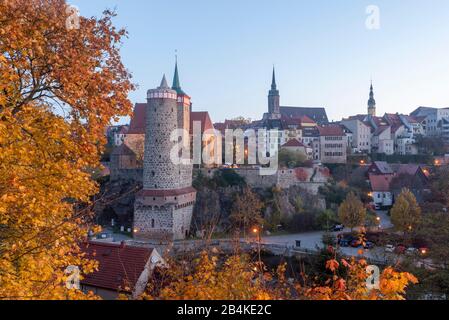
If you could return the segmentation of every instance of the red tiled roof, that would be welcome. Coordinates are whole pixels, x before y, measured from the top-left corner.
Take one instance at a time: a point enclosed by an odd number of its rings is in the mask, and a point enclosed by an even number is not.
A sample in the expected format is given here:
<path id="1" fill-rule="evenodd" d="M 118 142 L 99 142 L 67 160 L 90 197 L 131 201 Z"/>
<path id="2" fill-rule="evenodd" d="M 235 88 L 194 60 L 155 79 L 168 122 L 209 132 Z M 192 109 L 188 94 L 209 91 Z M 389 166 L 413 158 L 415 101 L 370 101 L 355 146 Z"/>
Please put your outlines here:
<path id="1" fill-rule="evenodd" d="M 146 108 L 147 104 L 145 103 L 136 103 L 135 106 L 132 118 L 131 119 L 130 127 L 128 131 L 128 134 L 145 134 L 146 112 Z"/>
<path id="2" fill-rule="evenodd" d="M 375 161 L 371 166 L 369 170 L 372 172 L 374 172 L 376 174 L 394 174 L 394 172 L 390 165 L 387 162 L 383 161 Z M 378 173 L 376 170 L 376 169 L 379 171 Z"/>
<path id="3" fill-rule="evenodd" d="M 305 115 L 300 118 L 301 123 L 305 123 L 314 124 L 317 123 L 309 117 Z"/>
<path id="4" fill-rule="evenodd" d="M 114 148 L 113 152 L 112 150 L 112 155 L 129 155 L 131 156 L 135 155 L 135 152 L 129 148 L 126 144 L 123 144 L 118 147 Z"/>
<path id="5" fill-rule="evenodd" d="M 304 147 L 304 144 L 300 142 L 300 141 L 296 139 L 291 139 L 293 140 L 290 140 L 285 144 L 281 147 Z"/>
<path id="6" fill-rule="evenodd" d="M 413 176 L 417 174 L 417 172 L 421 169 L 420 165 L 414 164 L 393 164 L 391 165 L 396 174 L 399 175 L 404 174 Z"/>
<path id="7" fill-rule="evenodd" d="M 377 192 L 389 192 L 390 190 L 390 184 L 394 177 L 393 175 L 370 175 L 369 177 L 371 185 L 372 191 Z"/>
<path id="8" fill-rule="evenodd" d="M 196 122 L 201 122 L 201 133 L 203 133 L 208 130 L 213 130 L 214 126 L 211 120 L 208 112 L 191 112 L 190 117 L 190 133 L 193 134 L 193 123 Z"/>
<path id="9" fill-rule="evenodd" d="M 343 129 L 340 126 L 336 125 L 330 125 L 328 126 L 318 127 L 319 132 L 320 136 L 345 136 Z"/>
<path id="10" fill-rule="evenodd" d="M 80 245 L 82 252 L 86 253 L 86 258 L 98 261 L 99 265 L 98 271 L 87 275 L 81 282 L 84 285 L 113 290 L 132 291 L 143 271 L 154 249 L 148 248 L 132 247 L 119 244 L 109 244 L 103 243 L 91 242 Z M 124 290 L 127 287 L 132 290 Z"/>

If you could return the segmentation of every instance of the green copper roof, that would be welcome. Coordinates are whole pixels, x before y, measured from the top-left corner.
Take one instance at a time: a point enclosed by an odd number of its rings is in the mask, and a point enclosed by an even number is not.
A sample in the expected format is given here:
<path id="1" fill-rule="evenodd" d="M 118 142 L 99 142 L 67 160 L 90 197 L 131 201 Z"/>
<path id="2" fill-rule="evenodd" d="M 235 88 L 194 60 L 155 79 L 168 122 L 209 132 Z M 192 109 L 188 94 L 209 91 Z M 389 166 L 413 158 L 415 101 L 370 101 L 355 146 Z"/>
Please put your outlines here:
<path id="1" fill-rule="evenodd" d="M 185 94 L 181 88 L 179 77 L 178 66 L 176 61 L 175 67 L 175 71 L 173 81 L 172 89 L 176 91 L 178 94 L 179 95 L 185 95 Z"/>

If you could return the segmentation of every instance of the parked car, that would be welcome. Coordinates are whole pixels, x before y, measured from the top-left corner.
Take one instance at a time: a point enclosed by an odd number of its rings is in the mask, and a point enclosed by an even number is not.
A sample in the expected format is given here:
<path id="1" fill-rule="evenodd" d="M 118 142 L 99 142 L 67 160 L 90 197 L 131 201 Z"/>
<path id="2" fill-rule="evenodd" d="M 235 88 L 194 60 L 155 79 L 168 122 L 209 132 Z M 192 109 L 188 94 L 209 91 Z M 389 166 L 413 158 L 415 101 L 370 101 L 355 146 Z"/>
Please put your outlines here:
<path id="1" fill-rule="evenodd" d="M 356 239 L 352 241 L 350 245 L 352 246 L 350 247 L 357 248 L 361 247 L 363 243 L 358 239 Z"/>
<path id="2" fill-rule="evenodd" d="M 339 245 L 342 247 L 349 247 L 352 241 L 353 240 L 347 239 L 343 239 L 339 240 Z"/>
<path id="3" fill-rule="evenodd" d="M 404 245 L 398 245 L 395 249 L 394 253 L 395 252 L 397 254 L 403 254 L 407 251 L 407 247 Z"/>
<path id="4" fill-rule="evenodd" d="M 359 248 L 362 247 L 367 250 L 372 249 L 376 246 L 375 245 L 373 242 L 368 241 L 364 242 L 358 239 L 351 241 L 351 247 L 355 248 Z"/>
<path id="5" fill-rule="evenodd" d="M 364 249 L 368 249 L 366 250 L 373 249 L 375 246 L 375 244 L 369 241 L 367 241 L 364 246 Z"/>
<path id="6" fill-rule="evenodd" d="M 337 225 L 333 227 L 332 231 L 335 232 L 340 232 L 344 230 L 345 228 L 345 226 L 343 225 Z"/>
<path id="7" fill-rule="evenodd" d="M 408 248 L 405 253 L 408 255 L 415 255 L 420 251 L 416 248 Z"/>
<path id="8" fill-rule="evenodd" d="M 385 252 L 390 253 L 394 253 L 395 251 L 395 247 L 392 245 L 387 245 L 385 248 Z"/>

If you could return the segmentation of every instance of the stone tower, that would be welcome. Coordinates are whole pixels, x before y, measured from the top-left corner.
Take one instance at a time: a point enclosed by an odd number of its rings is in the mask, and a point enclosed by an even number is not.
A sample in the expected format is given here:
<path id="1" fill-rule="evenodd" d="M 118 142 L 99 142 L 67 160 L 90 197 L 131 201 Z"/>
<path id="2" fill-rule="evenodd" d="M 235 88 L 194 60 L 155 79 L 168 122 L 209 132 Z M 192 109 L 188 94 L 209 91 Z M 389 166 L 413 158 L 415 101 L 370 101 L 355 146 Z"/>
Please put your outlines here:
<path id="1" fill-rule="evenodd" d="M 187 172 L 192 172 L 192 167 L 171 162 L 170 154 L 173 148 L 179 142 L 171 137 L 172 132 L 179 128 L 178 101 L 178 93 L 169 87 L 164 74 L 160 87 L 148 91 L 147 95 L 146 118 L 145 148 L 144 163 L 143 190 L 137 194 L 134 213 L 134 234 L 136 239 L 162 241 L 170 241 L 183 239 L 189 234 L 193 208 L 196 198 L 196 192 L 192 185 L 192 176 L 187 177 Z"/>
<path id="2" fill-rule="evenodd" d="M 181 87 L 179 78 L 178 65 L 177 60 L 175 66 L 175 71 L 173 79 L 172 90 L 176 91 L 177 95 L 177 110 L 178 128 L 184 129 L 183 142 L 184 142 L 183 146 L 184 148 L 182 152 L 182 158 L 187 160 L 191 159 L 190 146 L 190 123 L 191 101 L 191 97 L 184 92 Z M 186 187 L 191 186 L 192 182 L 193 168 L 192 166 L 181 166 L 181 183 L 184 184 L 180 187 Z"/>
<path id="3" fill-rule="evenodd" d="M 374 94 L 373 85 L 371 82 L 370 93 L 370 97 L 368 103 L 368 115 L 374 117 L 376 116 L 376 102 L 374 98 Z"/>
<path id="4" fill-rule="evenodd" d="M 274 119 L 279 119 L 281 118 L 280 105 L 280 97 L 279 90 L 277 90 L 276 78 L 274 66 L 273 68 L 271 90 L 269 91 L 268 102 L 268 112 L 269 118 Z"/>

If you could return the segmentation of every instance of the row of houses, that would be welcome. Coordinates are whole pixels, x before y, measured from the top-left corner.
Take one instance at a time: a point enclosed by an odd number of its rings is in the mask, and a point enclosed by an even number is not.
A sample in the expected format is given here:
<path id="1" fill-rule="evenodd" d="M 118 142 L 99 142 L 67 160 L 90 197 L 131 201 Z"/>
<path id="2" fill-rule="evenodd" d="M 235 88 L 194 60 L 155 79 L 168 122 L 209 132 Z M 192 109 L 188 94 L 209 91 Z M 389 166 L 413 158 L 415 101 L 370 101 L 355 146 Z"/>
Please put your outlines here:
<path id="1" fill-rule="evenodd" d="M 377 209 L 392 207 L 396 198 L 401 192 L 404 187 L 408 188 L 415 196 L 417 200 L 421 203 L 425 201 L 427 195 L 431 192 L 429 179 L 430 173 L 430 169 L 423 165 L 411 164 L 390 164 L 386 162 L 379 161 L 377 162 L 373 162 L 370 166 L 366 167 L 366 174 L 371 190 L 371 196 Z"/>
<path id="2" fill-rule="evenodd" d="M 282 148 L 289 148 L 303 153 L 311 160 L 318 163 L 331 164 L 346 163 L 348 155 L 357 154 L 415 155 L 419 153 L 417 142 L 418 137 L 430 137 L 441 136 L 449 141 L 449 108 L 444 109 L 421 107 L 417 109 L 409 115 L 388 113 L 382 116 L 377 116 L 373 85 L 371 85 L 367 114 L 354 115 L 337 122 L 330 123 L 324 107 L 303 107 L 281 106 L 280 92 L 277 87 L 276 76 L 274 70 L 271 88 L 268 95 L 268 112 L 264 114 L 261 120 L 253 121 L 239 118 L 218 123 L 213 123 L 208 112 L 194 112 L 190 103 L 190 131 L 192 135 L 193 122 L 201 122 L 201 132 L 213 130 L 224 137 L 226 130 L 274 130 L 278 132 L 277 140 L 266 139 L 268 152 L 272 154 Z M 108 131 L 109 140 L 117 147 L 124 145 L 121 149 L 115 150 L 114 156 L 121 156 L 132 159 L 129 164 L 132 168 L 141 162 L 143 153 L 146 115 L 145 110 L 146 104 L 136 103 L 130 126 L 123 126 L 111 127 Z"/>

